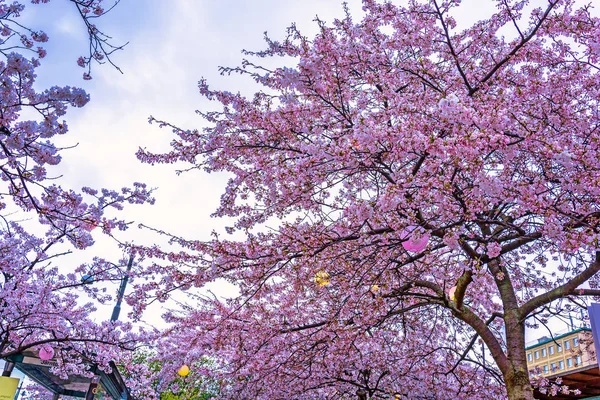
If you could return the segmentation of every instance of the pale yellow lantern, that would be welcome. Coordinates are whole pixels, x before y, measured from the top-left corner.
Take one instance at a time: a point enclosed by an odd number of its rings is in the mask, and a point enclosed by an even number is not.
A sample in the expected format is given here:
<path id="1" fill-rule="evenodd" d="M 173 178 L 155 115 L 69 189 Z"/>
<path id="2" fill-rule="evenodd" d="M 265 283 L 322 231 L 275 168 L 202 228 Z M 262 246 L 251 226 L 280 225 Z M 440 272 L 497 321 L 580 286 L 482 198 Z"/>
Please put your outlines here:
<path id="1" fill-rule="evenodd" d="M 189 375 L 190 370 L 188 366 L 186 365 L 182 365 L 177 372 L 178 375 L 182 377 L 187 377 L 185 376 Z"/>

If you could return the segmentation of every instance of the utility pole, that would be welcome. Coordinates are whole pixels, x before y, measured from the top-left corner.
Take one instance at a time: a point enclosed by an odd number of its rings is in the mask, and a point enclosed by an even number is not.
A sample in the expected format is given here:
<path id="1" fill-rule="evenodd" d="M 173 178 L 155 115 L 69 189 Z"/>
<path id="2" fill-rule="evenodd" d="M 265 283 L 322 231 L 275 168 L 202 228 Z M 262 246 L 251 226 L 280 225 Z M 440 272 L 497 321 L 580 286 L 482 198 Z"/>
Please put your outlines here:
<path id="1" fill-rule="evenodd" d="M 126 288 L 129 278 L 129 274 L 131 270 L 133 263 L 134 256 L 132 254 L 129 259 L 126 271 L 121 281 L 117 296 L 117 301 L 115 305 L 111 316 L 110 321 L 117 321 L 119 318 L 121 307 L 122 300 L 124 296 Z"/>
<path id="2" fill-rule="evenodd" d="M 118 320 L 120 313 L 121 309 L 121 305 L 129 279 L 129 274 L 133 265 L 134 255 L 132 254 L 129 259 L 126 271 L 121 281 L 117 297 L 117 301 L 113 309 L 112 315 L 110 320 L 114 322 Z M 121 393 L 121 399 L 125 399 L 125 400 L 129 398 L 129 392 L 125 386 L 125 392 Z M 116 368 L 115 364 L 111 362 L 111 368 Z"/>
<path id="3" fill-rule="evenodd" d="M 132 254 L 129 259 L 125 273 L 121 280 L 119 288 L 117 294 L 117 300 L 115 305 L 113 309 L 110 321 L 113 322 L 118 321 L 121 309 L 121 305 L 125 292 L 129 278 L 129 274 L 131 270 L 133 263 L 134 257 Z M 95 375 L 88 389 L 85 399 L 88 400 L 93 400 L 97 392 L 99 383 L 99 376 Z M 123 393 L 121 393 L 121 398 L 128 399 L 128 394 L 127 390 Z M 116 368 L 116 364 L 112 363 L 111 368 Z"/>

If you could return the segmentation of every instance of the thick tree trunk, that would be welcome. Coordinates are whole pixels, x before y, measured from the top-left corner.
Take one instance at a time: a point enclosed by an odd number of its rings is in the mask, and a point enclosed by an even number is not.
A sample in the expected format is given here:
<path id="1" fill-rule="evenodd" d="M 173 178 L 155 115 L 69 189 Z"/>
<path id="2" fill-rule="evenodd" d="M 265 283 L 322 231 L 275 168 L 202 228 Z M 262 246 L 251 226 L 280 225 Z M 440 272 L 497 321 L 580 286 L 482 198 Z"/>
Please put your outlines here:
<path id="1" fill-rule="evenodd" d="M 525 370 L 523 370 L 517 366 L 514 370 L 514 373 L 507 377 L 505 377 L 505 381 L 509 400 L 534 400 L 533 391 L 530 383 L 529 376 L 525 365 Z"/>
<path id="2" fill-rule="evenodd" d="M 504 377 L 509 400 L 533 400 L 533 390 L 530 383 L 529 374 L 527 367 L 525 345 L 525 330 L 521 318 L 520 312 L 514 309 L 506 312 L 504 317 L 506 330 L 507 356 L 509 363 L 509 368 L 503 372 Z"/>

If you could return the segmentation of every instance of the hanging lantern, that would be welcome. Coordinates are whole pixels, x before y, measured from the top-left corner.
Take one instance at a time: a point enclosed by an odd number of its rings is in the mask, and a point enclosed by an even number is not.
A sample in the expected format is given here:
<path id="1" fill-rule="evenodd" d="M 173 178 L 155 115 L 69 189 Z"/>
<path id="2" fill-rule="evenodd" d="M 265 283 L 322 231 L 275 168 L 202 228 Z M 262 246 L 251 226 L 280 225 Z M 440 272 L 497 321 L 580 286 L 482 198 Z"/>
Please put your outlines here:
<path id="1" fill-rule="evenodd" d="M 449 290 L 448 294 L 450 298 L 452 301 L 456 301 L 455 296 L 455 292 L 457 288 L 458 287 L 454 286 Z"/>
<path id="2" fill-rule="evenodd" d="M 84 219 L 82 225 L 82 226 L 85 230 L 90 231 L 94 230 L 99 224 L 98 222 L 92 219 Z"/>
<path id="3" fill-rule="evenodd" d="M 402 245 L 407 251 L 413 252 L 417 253 L 423 251 L 426 247 L 430 238 L 430 233 L 424 231 L 423 227 L 409 226 L 404 229 L 400 235 L 400 239 L 403 240 Z"/>
<path id="4" fill-rule="evenodd" d="M 42 346 L 38 354 L 39 358 L 44 361 L 47 361 L 53 358 L 55 353 L 54 354 L 54 350 L 51 346 L 47 345 L 43 345 L 45 346 Z"/>
<path id="5" fill-rule="evenodd" d="M 190 371 L 189 367 L 185 364 L 179 368 L 177 372 L 178 375 L 182 377 L 185 377 L 189 375 Z"/>
<path id="6" fill-rule="evenodd" d="M 330 284 L 331 283 L 330 279 L 330 275 L 325 271 L 320 271 L 315 274 L 314 278 L 314 282 L 320 287 L 322 287 Z"/>

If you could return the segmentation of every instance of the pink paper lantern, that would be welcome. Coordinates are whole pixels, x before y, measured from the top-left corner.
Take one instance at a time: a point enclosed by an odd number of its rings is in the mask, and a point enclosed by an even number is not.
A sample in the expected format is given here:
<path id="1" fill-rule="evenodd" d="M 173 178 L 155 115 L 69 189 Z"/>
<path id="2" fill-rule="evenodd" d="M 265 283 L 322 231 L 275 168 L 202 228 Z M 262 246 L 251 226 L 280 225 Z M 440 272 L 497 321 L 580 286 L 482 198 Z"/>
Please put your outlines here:
<path id="1" fill-rule="evenodd" d="M 41 360 L 47 361 L 53 358 L 54 356 L 54 349 L 50 346 L 43 346 L 40 350 L 38 355 Z"/>
<path id="2" fill-rule="evenodd" d="M 402 232 L 399 239 L 403 240 L 402 245 L 407 251 L 413 252 L 417 253 L 423 251 L 426 247 L 430 238 L 430 232 L 425 232 L 423 228 L 414 226 L 407 226 Z"/>
<path id="3" fill-rule="evenodd" d="M 448 295 L 452 301 L 456 301 L 455 297 L 455 293 L 457 288 L 456 286 L 453 286 L 449 291 Z"/>

